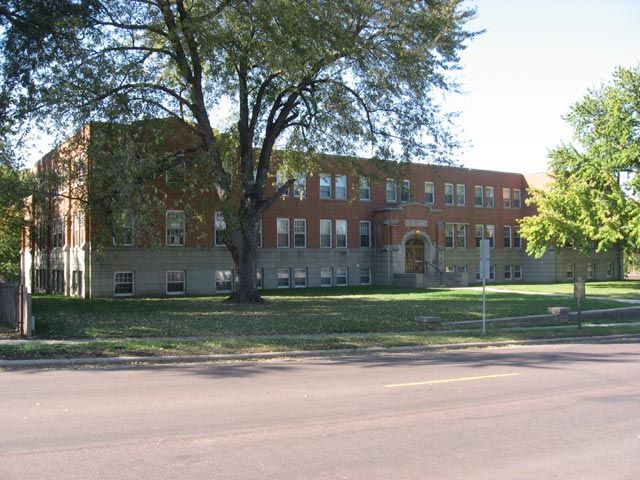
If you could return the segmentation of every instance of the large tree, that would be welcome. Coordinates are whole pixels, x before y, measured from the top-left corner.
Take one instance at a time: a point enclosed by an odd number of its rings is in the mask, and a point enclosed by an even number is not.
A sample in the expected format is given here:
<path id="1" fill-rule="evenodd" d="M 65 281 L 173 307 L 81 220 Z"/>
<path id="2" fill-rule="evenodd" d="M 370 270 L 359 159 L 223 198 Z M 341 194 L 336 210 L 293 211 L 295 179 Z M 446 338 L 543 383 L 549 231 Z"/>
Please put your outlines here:
<path id="1" fill-rule="evenodd" d="M 463 28 L 475 12 L 461 6 L 462 0 L 299 0 L 8 0 L 4 16 L 11 19 L 4 40 L 5 55 L 4 72 L 15 112 L 54 120 L 57 126 L 76 127 L 89 119 L 123 122 L 160 116 L 176 118 L 198 138 L 198 158 L 205 158 L 213 179 L 212 191 L 227 224 L 225 242 L 233 259 L 240 283 L 232 298 L 238 301 L 260 301 L 256 285 L 256 242 L 260 216 L 292 185 L 294 171 L 312 171 L 315 151 L 352 155 L 364 150 L 376 158 L 391 160 L 419 158 L 434 162 L 445 160 L 455 142 L 435 98 L 452 86 L 446 72 L 458 66 L 458 53 L 473 34 Z M 274 192 L 266 188 L 274 174 L 274 149 L 305 154 L 281 156 L 278 167 L 290 178 Z M 213 129 L 224 105 L 230 110 L 231 121 L 223 128 Z"/>
<path id="2" fill-rule="evenodd" d="M 640 67 L 630 69 L 620 68 L 615 71 L 611 82 L 589 92 L 571 107 L 566 119 L 573 128 L 574 142 L 561 145 L 550 152 L 550 174 L 553 180 L 543 188 L 533 190 L 529 202 L 537 207 L 538 214 L 521 220 L 521 234 L 527 241 L 527 252 L 536 257 L 541 257 L 549 246 L 562 247 L 569 245 L 582 252 L 603 251 L 618 247 L 631 251 L 640 251 L 640 147 Z"/>

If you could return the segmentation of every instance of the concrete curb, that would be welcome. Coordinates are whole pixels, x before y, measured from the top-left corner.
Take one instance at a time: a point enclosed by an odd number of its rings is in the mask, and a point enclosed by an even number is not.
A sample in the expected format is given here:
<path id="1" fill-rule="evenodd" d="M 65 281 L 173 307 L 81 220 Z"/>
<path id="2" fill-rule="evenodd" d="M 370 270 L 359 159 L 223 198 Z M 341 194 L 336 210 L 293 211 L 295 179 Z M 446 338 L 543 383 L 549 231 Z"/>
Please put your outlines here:
<path id="1" fill-rule="evenodd" d="M 130 365 L 134 364 L 155 365 L 186 364 L 231 361 L 252 361 L 288 358 L 303 358 L 353 356 L 362 356 L 389 353 L 411 353 L 448 350 L 460 350 L 478 348 L 572 343 L 597 343 L 615 340 L 640 340 L 640 334 L 622 334 L 618 335 L 583 337 L 573 337 L 512 341 L 427 345 L 383 348 L 383 347 L 351 349 L 322 350 L 258 353 L 206 355 L 165 356 L 145 357 L 116 357 L 106 358 L 102 357 L 82 358 L 15 360 L 0 360 L 0 369 L 25 368 L 41 368 L 64 367 Z"/>

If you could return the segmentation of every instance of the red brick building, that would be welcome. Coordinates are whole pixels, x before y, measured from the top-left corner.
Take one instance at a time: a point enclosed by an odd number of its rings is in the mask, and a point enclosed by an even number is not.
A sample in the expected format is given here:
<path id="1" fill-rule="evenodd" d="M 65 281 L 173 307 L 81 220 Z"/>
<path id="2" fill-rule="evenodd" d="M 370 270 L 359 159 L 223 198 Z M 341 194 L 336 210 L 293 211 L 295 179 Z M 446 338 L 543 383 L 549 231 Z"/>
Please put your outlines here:
<path id="1" fill-rule="evenodd" d="M 413 163 L 402 170 L 403 175 L 391 177 L 375 169 L 375 162 L 359 160 L 365 175 L 346 174 L 339 159 L 328 158 L 326 169 L 314 176 L 300 174 L 290 192 L 264 214 L 260 233 L 257 276 L 263 288 L 297 288 L 346 285 L 461 286 L 479 281 L 479 239 L 488 238 L 492 244 L 490 282 L 541 282 L 564 281 L 580 275 L 588 279 L 620 278 L 620 253 L 594 254 L 586 258 L 570 250 L 550 251 L 539 261 L 528 256 L 518 232 L 518 219 L 535 212 L 525 205 L 529 182 L 540 183 L 539 176 Z M 162 213 L 156 220 L 155 248 L 137 232 L 135 218 L 129 218 L 121 225 L 111 244 L 97 248 L 96 241 L 105 226 L 99 218 L 87 219 L 72 194 L 52 200 L 45 215 L 34 213 L 32 234 L 24 234 L 22 262 L 23 279 L 32 291 L 51 290 L 84 297 L 146 295 L 205 295 L 232 291 L 234 287 L 233 261 L 216 233 L 225 227 L 210 193 L 195 194 L 180 177 L 166 175 L 156 179 Z M 47 170 L 67 162 L 81 162 L 86 170 L 85 183 L 97 172 L 93 168 L 92 125 L 83 129 L 71 148 L 66 144 L 43 158 L 35 168 Z M 77 179 L 60 187 L 68 192 L 84 189 Z"/>

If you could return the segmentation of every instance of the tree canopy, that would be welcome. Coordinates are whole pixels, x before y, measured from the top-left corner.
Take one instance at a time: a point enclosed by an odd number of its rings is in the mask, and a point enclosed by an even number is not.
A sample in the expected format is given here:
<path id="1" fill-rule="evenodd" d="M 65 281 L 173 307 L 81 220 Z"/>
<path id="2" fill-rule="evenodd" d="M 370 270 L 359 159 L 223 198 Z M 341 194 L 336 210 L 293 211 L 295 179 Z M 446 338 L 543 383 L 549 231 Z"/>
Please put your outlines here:
<path id="1" fill-rule="evenodd" d="M 541 257 L 549 246 L 562 247 L 569 245 L 583 252 L 608 250 L 617 245 L 631 251 L 640 251 L 640 136 L 640 67 L 627 69 L 620 68 L 615 71 L 611 82 L 589 92 L 571 107 L 566 119 L 573 128 L 574 142 L 561 145 L 551 151 L 550 174 L 553 180 L 543 188 L 533 190 L 528 202 L 538 208 L 538 214 L 521 220 L 521 234 L 527 241 L 527 252 L 537 257 Z"/>
<path id="2" fill-rule="evenodd" d="M 199 159 L 204 157 L 211 172 L 213 191 L 227 221 L 227 244 L 240 275 L 239 296 L 247 287 L 256 298 L 255 278 L 255 245 L 259 216 L 291 186 L 296 171 L 314 172 L 314 152 L 352 155 L 365 151 L 373 157 L 386 160 L 422 159 L 433 163 L 447 161 L 457 142 L 435 98 L 452 87 L 447 71 L 458 68 L 458 53 L 475 34 L 464 29 L 475 12 L 462 6 L 462 0 L 397 0 L 390 2 L 363 0 L 10 0 L 0 13 L 5 19 L 3 75 L 6 95 L 14 117 L 37 118 L 67 132 L 88 121 L 129 122 L 145 118 L 166 117 L 177 119 L 198 138 Z M 272 159 L 275 148 L 291 153 L 280 157 L 278 166 L 289 179 L 276 193 L 264 188 L 275 174 Z M 254 257 L 254 261 L 242 266 L 244 258 Z"/>

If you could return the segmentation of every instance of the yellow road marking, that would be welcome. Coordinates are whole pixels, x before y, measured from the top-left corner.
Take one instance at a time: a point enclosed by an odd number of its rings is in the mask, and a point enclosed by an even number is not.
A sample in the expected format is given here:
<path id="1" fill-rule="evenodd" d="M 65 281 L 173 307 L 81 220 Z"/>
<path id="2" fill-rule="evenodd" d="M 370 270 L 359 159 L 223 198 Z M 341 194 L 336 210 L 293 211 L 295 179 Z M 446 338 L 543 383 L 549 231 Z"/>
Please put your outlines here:
<path id="1" fill-rule="evenodd" d="M 464 381 L 478 380 L 499 378 L 506 377 L 518 376 L 520 374 L 514 373 L 508 373 L 506 374 L 499 374 L 482 376 L 470 377 L 466 377 L 447 379 L 427 381 L 408 383 L 384 385 L 388 388 L 426 385 L 440 384 Z"/>

